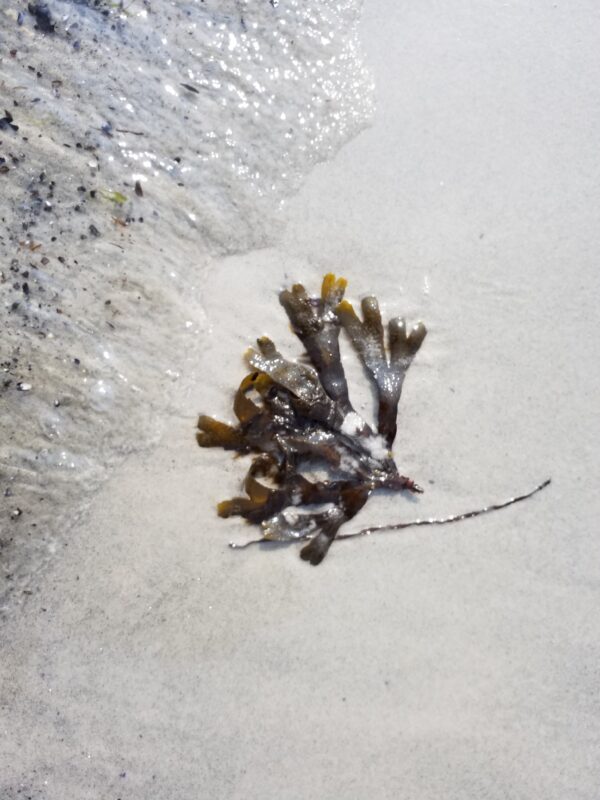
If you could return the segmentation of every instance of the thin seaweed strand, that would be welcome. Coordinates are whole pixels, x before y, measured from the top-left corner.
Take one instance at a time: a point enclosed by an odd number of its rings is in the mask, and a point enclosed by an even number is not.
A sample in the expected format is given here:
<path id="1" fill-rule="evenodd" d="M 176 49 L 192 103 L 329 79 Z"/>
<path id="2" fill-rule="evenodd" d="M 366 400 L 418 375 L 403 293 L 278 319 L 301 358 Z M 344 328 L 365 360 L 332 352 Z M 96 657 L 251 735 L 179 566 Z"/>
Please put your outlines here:
<path id="1" fill-rule="evenodd" d="M 500 510 L 517 503 L 530 498 L 548 486 L 551 482 L 550 478 L 544 481 L 529 492 L 518 496 L 512 497 L 503 502 L 490 505 L 479 509 L 461 513 L 442 518 L 430 518 L 420 519 L 404 522 L 367 527 L 356 532 L 338 534 L 336 540 L 350 539 L 403 529 L 420 526 L 449 524 L 480 516 L 491 512 Z M 228 546 L 232 549 L 244 549 L 250 546 L 263 543 L 282 544 L 282 542 L 275 542 L 267 538 L 263 537 L 240 544 L 231 541 Z M 312 537 L 310 535 L 298 537 L 297 541 L 309 539 Z"/>

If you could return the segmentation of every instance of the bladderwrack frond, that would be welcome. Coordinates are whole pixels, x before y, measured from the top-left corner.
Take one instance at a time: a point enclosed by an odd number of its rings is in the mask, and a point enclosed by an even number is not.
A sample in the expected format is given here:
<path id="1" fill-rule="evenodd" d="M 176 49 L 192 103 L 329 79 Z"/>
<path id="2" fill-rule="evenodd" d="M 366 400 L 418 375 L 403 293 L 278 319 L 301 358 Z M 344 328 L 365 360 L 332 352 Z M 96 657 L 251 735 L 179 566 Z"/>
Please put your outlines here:
<path id="1" fill-rule="evenodd" d="M 317 420 L 329 426 L 337 427 L 341 425 L 345 411 L 334 402 L 325 391 L 317 372 L 309 366 L 289 361 L 278 352 L 271 341 L 264 337 L 257 341 L 261 352 L 251 349 L 247 352 L 247 359 L 250 365 L 261 372 L 265 373 L 274 382 L 290 393 L 295 408 L 308 418 Z"/>
<path id="2" fill-rule="evenodd" d="M 388 326 L 389 340 L 389 345 L 392 365 L 402 366 L 405 372 L 412 360 L 418 351 L 428 331 L 422 322 L 418 322 L 408 333 L 405 320 L 401 318 L 395 318 L 390 321 Z"/>
<path id="3" fill-rule="evenodd" d="M 303 285 L 301 284 L 295 284 L 291 290 L 282 290 L 279 295 L 279 299 L 287 314 L 293 330 L 296 335 L 300 338 L 318 330 L 320 323 L 314 306 Z"/>
<path id="4" fill-rule="evenodd" d="M 264 503 L 256 503 L 248 498 L 240 497 L 236 497 L 218 503 L 217 508 L 217 513 L 220 518 L 228 518 L 232 516 L 241 516 L 250 519 L 255 512 L 260 512 L 264 507 Z"/>
<path id="5" fill-rule="evenodd" d="M 339 530 L 343 524 L 353 518 L 364 505 L 372 491 L 368 486 L 357 484 L 351 484 L 344 487 L 340 493 L 340 498 L 338 503 L 331 506 L 327 511 L 314 515 L 316 531 L 307 545 L 303 547 L 300 553 L 301 558 L 314 566 L 320 564 L 325 557 Z"/>
<path id="6" fill-rule="evenodd" d="M 378 414 L 378 430 L 385 438 L 387 445 L 391 446 L 395 438 L 397 427 L 397 410 L 405 374 L 414 356 L 418 350 L 426 334 L 425 326 L 420 322 L 407 335 L 405 321 L 399 318 L 391 321 L 388 326 L 389 357 L 386 352 L 383 327 L 378 303 L 376 297 L 370 296 L 362 300 L 363 321 L 360 320 L 350 302 L 342 301 L 338 306 L 337 311 L 339 318 L 377 391 L 379 409 Z"/>
<path id="7" fill-rule="evenodd" d="M 383 328 L 379 306 L 377 299 L 373 296 L 369 296 L 362 299 L 361 304 L 364 322 L 362 324 L 362 335 L 365 342 L 366 356 L 372 366 L 369 368 L 375 371 L 381 363 L 386 363 Z"/>
<path id="8" fill-rule="evenodd" d="M 294 332 L 302 342 L 326 392 L 330 398 L 339 403 L 347 413 L 350 408 L 347 385 L 339 350 L 339 321 L 334 309 L 343 296 L 346 283 L 344 279 L 336 279 L 332 273 L 324 277 L 321 298 L 309 297 L 302 285 L 295 285 L 291 291 L 284 290 L 280 294 L 280 301 L 286 311 Z"/>
<path id="9" fill-rule="evenodd" d="M 347 285 L 347 280 L 342 277 L 337 278 L 333 273 L 329 273 L 324 276 L 321 292 L 321 298 L 325 307 L 329 309 L 334 309 L 342 301 Z"/>
<path id="10" fill-rule="evenodd" d="M 247 450 L 242 431 L 227 424 L 206 415 L 201 415 L 198 420 L 196 437 L 198 444 L 202 447 L 221 447 L 228 450 L 239 450 L 243 451 Z"/>
<path id="11" fill-rule="evenodd" d="M 262 413 L 262 408 L 247 395 L 254 391 L 258 391 L 258 383 L 259 377 L 265 373 L 253 372 L 246 376 L 242 381 L 234 397 L 234 411 L 239 421 L 243 424 L 247 424 Z"/>
<path id="12" fill-rule="evenodd" d="M 320 530 L 300 551 L 300 556 L 303 560 L 308 561 L 311 565 L 316 566 L 322 562 L 327 554 L 332 543 L 335 538 Z"/>
<path id="13" fill-rule="evenodd" d="M 362 307 L 364 321 L 360 320 L 351 304 L 345 301 L 339 304 L 337 313 L 377 392 L 378 406 L 378 432 L 384 436 L 389 448 L 395 439 L 397 406 L 400 394 L 400 383 L 396 370 L 389 364 L 385 351 L 383 329 L 379 307 L 375 297 L 363 298 Z"/>

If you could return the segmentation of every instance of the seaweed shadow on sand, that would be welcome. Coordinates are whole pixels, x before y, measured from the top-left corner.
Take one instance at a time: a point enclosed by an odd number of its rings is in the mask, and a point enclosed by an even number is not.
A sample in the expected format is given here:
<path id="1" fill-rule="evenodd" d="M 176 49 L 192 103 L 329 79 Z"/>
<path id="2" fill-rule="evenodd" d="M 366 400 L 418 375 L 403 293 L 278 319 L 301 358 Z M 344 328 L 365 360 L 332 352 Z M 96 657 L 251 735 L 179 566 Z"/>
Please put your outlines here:
<path id="1" fill-rule="evenodd" d="M 397 410 L 404 378 L 427 333 L 421 322 L 408 331 L 404 320 L 396 317 L 388 323 L 386 337 L 377 300 L 372 296 L 362 299 L 362 320 L 344 296 L 346 281 L 329 273 L 323 280 L 321 297 L 310 297 L 300 283 L 280 293 L 280 301 L 313 366 L 285 359 L 267 336 L 257 340 L 257 349 L 249 349 L 245 356 L 252 370 L 242 381 L 234 399 L 234 411 L 239 423 L 234 427 L 204 415 L 199 417 L 197 439 L 199 445 L 256 454 L 244 482 L 245 495 L 218 504 L 219 517 L 240 516 L 262 528 L 262 538 L 231 547 L 242 548 L 262 542 L 307 541 L 299 555 L 316 566 L 326 555 L 333 541 L 413 526 L 446 524 L 497 510 L 531 496 L 549 484 L 549 479 L 532 491 L 497 504 L 440 519 L 424 519 L 367 528 L 351 534 L 338 534 L 342 525 L 353 518 L 376 490 L 418 493 L 423 491 L 412 479 L 399 473 L 391 451 L 397 428 Z M 373 429 L 352 407 L 340 354 L 338 337 L 344 328 L 375 390 L 378 408 L 377 429 Z M 315 468 L 326 469 L 327 480 L 313 479 Z"/>

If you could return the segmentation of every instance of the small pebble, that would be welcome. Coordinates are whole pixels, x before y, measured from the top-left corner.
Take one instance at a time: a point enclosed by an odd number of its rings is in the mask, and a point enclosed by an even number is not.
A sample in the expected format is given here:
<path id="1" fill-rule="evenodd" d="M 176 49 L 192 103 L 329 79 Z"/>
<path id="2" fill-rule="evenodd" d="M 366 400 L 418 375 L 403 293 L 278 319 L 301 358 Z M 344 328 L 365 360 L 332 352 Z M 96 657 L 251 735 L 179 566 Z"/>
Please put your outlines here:
<path id="1" fill-rule="evenodd" d="M 36 18 L 36 29 L 43 33 L 50 34 L 54 33 L 55 29 L 55 25 L 50 11 L 46 3 L 41 2 L 37 3 L 28 3 L 28 10 L 30 14 Z"/>

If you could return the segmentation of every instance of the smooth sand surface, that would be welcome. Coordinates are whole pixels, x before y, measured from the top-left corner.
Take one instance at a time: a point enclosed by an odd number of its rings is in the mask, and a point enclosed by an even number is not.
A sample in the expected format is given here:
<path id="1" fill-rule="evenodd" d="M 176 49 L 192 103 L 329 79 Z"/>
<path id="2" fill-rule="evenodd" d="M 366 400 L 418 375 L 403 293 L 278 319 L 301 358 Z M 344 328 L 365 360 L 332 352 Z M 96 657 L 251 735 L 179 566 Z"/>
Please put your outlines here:
<path id="1" fill-rule="evenodd" d="M 423 2 L 411 4 L 367 0 L 362 33 L 377 84 L 378 110 L 374 126 L 314 173 L 288 210 L 289 224 L 278 248 L 226 259 L 207 271 L 205 307 L 210 321 L 199 382 L 189 390 L 189 416 L 168 420 L 163 443 L 154 453 L 130 459 L 96 497 L 85 525 L 72 533 L 23 609 L 3 626 L 0 797 L 5 800 L 27 797 L 61 800 L 375 798 L 401 800 L 596 800 L 600 795 L 600 506 L 597 489 L 600 200 L 600 11 L 596 2 Z M 523 505 L 447 528 L 426 528 L 336 544 L 319 569 L 300 561 L 296 547 L 228 551 L 226 541 L 255 533 L 237 522 L 216 519 L 214 503 L 237 492 L 245 468 L 221 451 L 199 451 L 192 432 L 199 410 L 231 419 L 230 393 L 243 374 L 242 352 L 255 336 L 268 331 L 287 353 L 300 353 L 275 296 L 285 282 L 299 280 L 314 288 L 329 269 L 348 276 L 350 297 L 376 292 L 386 313 L 425 319 L 430 332 L 405 384 L 396 452 L 400 467 L 428 489 L 418 503 L 394 496 L 374 499 L 354 526 L 465 510 L 524 491 L 551 475 L 553 486 Z M 363 378 L 353 366 L 353 382 L 368 411 Z"/>

